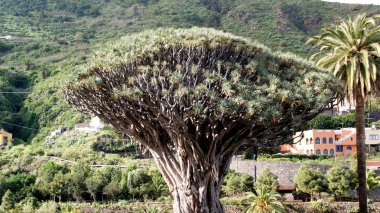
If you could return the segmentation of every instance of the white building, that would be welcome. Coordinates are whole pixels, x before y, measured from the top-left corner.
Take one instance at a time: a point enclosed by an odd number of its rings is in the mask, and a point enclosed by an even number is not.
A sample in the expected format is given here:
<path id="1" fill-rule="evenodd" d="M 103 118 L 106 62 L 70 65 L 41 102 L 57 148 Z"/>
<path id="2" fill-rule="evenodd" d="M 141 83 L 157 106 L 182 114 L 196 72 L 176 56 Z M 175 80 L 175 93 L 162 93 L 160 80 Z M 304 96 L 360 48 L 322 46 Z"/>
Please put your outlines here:
<path id="1" fill-rule="evenodd" d="M 96 117 L 92 117 L 90 122 L 84 123 L 79 123 L 75 125 L 75 131 L 84 132 L 98 132 L 104 125 L 104 123 L 99 119 L 101 118 Z"/>

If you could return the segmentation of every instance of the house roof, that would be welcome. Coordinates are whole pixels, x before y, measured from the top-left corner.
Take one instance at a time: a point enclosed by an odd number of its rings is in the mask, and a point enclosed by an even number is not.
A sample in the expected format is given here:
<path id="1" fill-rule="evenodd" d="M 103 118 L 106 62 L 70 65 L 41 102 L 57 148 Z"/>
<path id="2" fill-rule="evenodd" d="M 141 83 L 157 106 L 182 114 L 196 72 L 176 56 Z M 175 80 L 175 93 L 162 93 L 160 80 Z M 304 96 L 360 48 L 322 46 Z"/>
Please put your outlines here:
<path id="1" fill-rule="evenodd" d="M 6 131 L 7 130 L 1 129 L 0 128 L 0 133 L 10 133 Z"/>
<path id="2" fill-rule="evenodd" d="M 380 161 L 367 161 L 366 164 L 366 166 L 375 166 L 380 167 Z"/>
<path id="3" fill-rule="evenodd" d="M 286 191 L 295 190 L 296 186 L 295 188 L 295 185 L 280 185 L 279 187 L 279 191 Z"/>

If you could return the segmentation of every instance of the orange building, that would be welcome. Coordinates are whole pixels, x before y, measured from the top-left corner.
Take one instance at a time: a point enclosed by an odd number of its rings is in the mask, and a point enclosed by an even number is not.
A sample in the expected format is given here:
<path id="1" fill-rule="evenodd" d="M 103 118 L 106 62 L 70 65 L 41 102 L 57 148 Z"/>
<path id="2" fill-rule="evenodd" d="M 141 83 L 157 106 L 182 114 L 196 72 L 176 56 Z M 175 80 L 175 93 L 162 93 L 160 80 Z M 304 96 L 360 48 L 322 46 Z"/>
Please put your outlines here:
<path id="1" fill-rule="evenodd" d="M 299 131 L 294 137 L 294 144 L 289 144 L 281 145 L 280 149 L 282 153 L 302 154 L 309 155 L 313 154 L 320 155 L 336 155 L 347 156 L 356 153 L 357 149 L 356 142 L 356 128 L 343 128 L 339 130 L 318 130 L 316 129 L 304 131 L 303 134 Z M 380 145 L 380 130 L 372 128 L 366 128 L 366 145 L 371 146 Z"/>

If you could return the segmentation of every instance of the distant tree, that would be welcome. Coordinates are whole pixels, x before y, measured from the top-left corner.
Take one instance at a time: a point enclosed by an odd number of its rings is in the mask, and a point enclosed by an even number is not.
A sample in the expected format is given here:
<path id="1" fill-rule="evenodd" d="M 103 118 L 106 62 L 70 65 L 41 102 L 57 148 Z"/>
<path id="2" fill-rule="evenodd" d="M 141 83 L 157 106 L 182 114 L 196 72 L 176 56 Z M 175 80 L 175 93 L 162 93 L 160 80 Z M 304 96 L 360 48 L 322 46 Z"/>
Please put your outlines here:
<path id="1" fill-rule="evenodd" d="M 294 56 L 276 54 L 265 47 L 240 37 L 214 30 L 195 28 L 191 29 L 162 29 L 154 31 L 148 31 L 122 38 L 119 42 L 114 42 L 97 53 L 89 67 L 78 75 L 77 82 L 68 84 L 65 90 L 65 97 L 70 104 L 85 112 L 91 112 L 113 126 L 120 132 L 128 135 L 149 149 L 165 179 L 174 199 L 173 208 L 175 212 L 224 212 L 223 207 L 219 199 L 221 186 L 233 156 L 241 147 L 260 141 L 268 141 L 268 145 L 277 146 L 271 139 L 278 139 L 304 128 L 306 121 L 311 119 L 335 99 L 333 95 L 339 86 L 331 76 Z"/>
<path id="2" fill-rule="evenodd" d="M 85 183 L 87 190 L 91 195 L 94 201 L 95 203 L 97 194 L 102 192 L 104 188 L 107 184 L 106 179 L 101 172 L 97 171 L 96 171 L 92 173 L 86 178 Z"/>
<path id="3" fill-rule="evenodd" d="M 358 177 L 358 192 L 360 212 L 368 212 L 366 186 L 366 165 L 365 128 L 365 102 L 371 97 L 379 93 L 380 87 L 379 61 L 380 55 L 380 26 L 377 24 L 380 19 L 380 14 L 370 18 L 365 14 L 361 14 L 347 21 L 343 21 L 337 25 L 323 29 L 321 35 L 315 36 L 308 40 L 308 42 L 316 41 L 316 46 L 319 47 L 319 51 L 311 57 L 316 60 L 316 65 L 328 70 L 341 80 L 344 85 L 343 95 L 349 98 L 349 100 L 355 100 L 356 122 L 357 152 L 357 157 L 358 165 L 357 169 Z"/>
<path id="4" fill-rule="evenodd" d="M 335 129 L 335 124 L 332 116 L 331 116 L 324 114 L 320 114 L 313 119 L 308 122 L 308 128 L 311 129 Z"/>
<path id="5" fill-rule="evenodd" d="M 114 200 L 116 200 L 117 197 L 121 191 L 120 190 L 121 186 L 120 185 L 120 179 L 116 178 L 112 178 L 110 182 L 103 188 L 103 194 L 108 196 L 112 198 Z"/>
<path id="6" fill-rule="evenodd" d="M 244 212 L 249 213 L 285 213 L 286 211 L 284 206 L 281 202 L 282 198 L 281 195 L 274 191 L 269 187 L 265 185 L 261 185 L 260 187 L 256 189 L 256 193 L 248 196 L 247 201 L 250 205 L 248 209 Z"/>
<path id="7" fill-rule="evenodd" d="M 87 191 L 86 190 L 86 185 L 85 181 L 90 171 L 90 167 L 86 164 L 83 164 L 79 163 L 81 164 L 76 164 L 71 167 L 71 172 L 67 175 L 68 179 L 68 189 L 70 193 L 77 201 L 82 198 L 82 194 Z"/>
<path id="8" fill-rule="evenodd" d="M 137 169 L 132 171 L 128 172 L 128 177 L 127 182 L 128 192 L 135 197 L 139 195 L 145 195 L 145 197 L 151 193 L 151 185 L 152 177 L 147 173 L 149 172 L 143 169 Z"/>
<path id="9" fill-rule="evenodd" d="M 14 195 L 16 199 L 16 201 L 19 201 L 23 199 L 29 195 L 27 194 L 29 194 L 33 193 L 35 181 L 36 181 L 36 176 L 32 174 L 22 173 L 18 173 L 16 174 L 11 175 L 7 178 L 5 178 L 5 186 L 13 192 L 15 192 Z"/>
<path id="10" fill-rule="evenodd" d="M 336 199 L 339 199 L 343 196 L 347 195 L 349 190 L 351 187 L 351 181 L 352 176 L 351 171 L 340 166 L 337 166 L 330 168 L 327 173 L 327 178 L 329 191 L 334 195 Z"/>
<path id="11" fill-rule="evenodd" d="M 60 203 L 62 199 L 62 197 L 67 196 L 68 192 L 68 180 L 67 175 L 63 174 L 62 171 L 59 171 L 54 177 L 52 181 L 49 185 L 49 193 L 54 196 L 53 197 L 54 201 L 57 196 Z"/>
<path id="12" fill-rule="evenodd" d="M 264 187 L 262 186 L 267 186 L 271 191 L 275 192 L 278 190 L 279 186 L 278 177 L 274 174 L 267 168 L 265 168 L 257 179 L 254 185 L 255 185 L 255 189 L 258 189 Z"/>
<path id="13" fill-rule="evenodd" d="M 326 179 L 323 175 L 319 169 L 311 169 L 304 165 L 301 165 L 295 177 L 295 181 L 296 187 L 297 190 L 311 195 L 311 200 L 313 200 L 314 194 L 324 192 L 326 192 L 328 188 L 328 184 Z"/>
<path id="14" fill-rule="evenodd" d="M 372 170 L 368 170 L 366 174 L 366 189 L 367 193 L 373 190 L 378 187 L 380 187 L 380 176 L 379 176 Z"/>
<path id="15" fill-rule="evenodd" d="M 51 184 L 56 174 L 61 171 L 65 172 L 68 170 L 67 169 L 53 162 L 50 161 L 45 163 L 41 166 L 41 168 L 38 172 L 37 178 L 36 181 L 36 186 L 44 195 L 48 195 L 52 196 L 51 191 Z"/>
<path id="16" fill-rule="evenodd" d="M 2 199 L 1 206 L 0 206 L 2 210 L 7 211 L 5 212 L 12 210 L 14 207 L 16 202 L 15 199 L 14 194 L 9 190 L 8 189 L 4 195 L 3 195 Z"/>

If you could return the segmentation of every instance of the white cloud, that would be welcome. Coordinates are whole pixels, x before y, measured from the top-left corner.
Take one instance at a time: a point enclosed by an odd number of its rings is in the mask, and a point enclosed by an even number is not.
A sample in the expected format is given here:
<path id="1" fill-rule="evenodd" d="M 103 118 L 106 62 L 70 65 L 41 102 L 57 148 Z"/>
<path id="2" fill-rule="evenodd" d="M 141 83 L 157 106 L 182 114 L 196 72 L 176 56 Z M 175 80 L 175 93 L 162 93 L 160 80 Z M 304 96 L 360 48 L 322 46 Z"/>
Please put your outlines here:
<path id="1" fill-rule="evenodd" d="M 380 5 L 380 0 L 324 0 L 322 1 L 335 2 L 345 3 L 352 4 L 367 4 Z"/>

